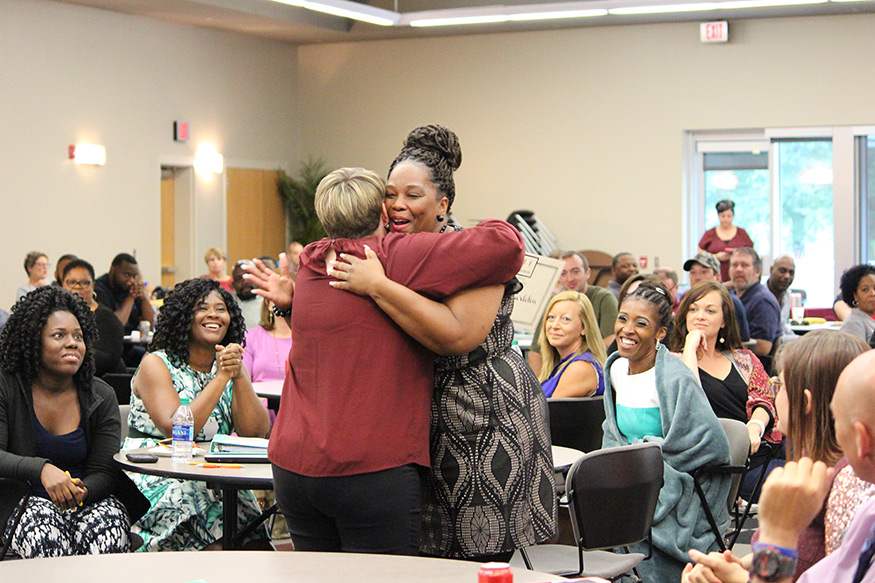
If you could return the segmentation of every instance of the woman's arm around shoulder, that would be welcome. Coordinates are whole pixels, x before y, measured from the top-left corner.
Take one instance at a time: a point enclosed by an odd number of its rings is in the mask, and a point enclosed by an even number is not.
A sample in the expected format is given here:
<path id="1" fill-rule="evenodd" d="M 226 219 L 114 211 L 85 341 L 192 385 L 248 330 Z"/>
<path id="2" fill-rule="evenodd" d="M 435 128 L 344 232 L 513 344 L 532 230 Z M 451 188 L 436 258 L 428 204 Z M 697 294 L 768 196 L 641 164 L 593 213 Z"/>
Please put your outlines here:
<path id="1" fill-rule="evenodd" d="M 569 364 L 562 373 L 560 379 L 552 396 L 554 398 L 585 397 L 595 394 L 599 387 L 599 376 L 597 371 L 591 363 L 584 361 L 576 361 Z"/>
<path id="2" fill-rule="evenodd" d="M 460 291 L 440 302 L 433 301 L 387 278 L 375 251 L 365 247 L 366 259 L 360 259 L 348 254 L 341 254 L 339 260 L 333 264 L 331 275 L 338 279 L 330 284 L 336 288 L 371 297 L 386 314 L 407 333 L 430 350 L 441 355 L 455 355 L 466 354 L 482 343 L 492 326 L 504 292 L 504 286 L 496 285 Z"/>

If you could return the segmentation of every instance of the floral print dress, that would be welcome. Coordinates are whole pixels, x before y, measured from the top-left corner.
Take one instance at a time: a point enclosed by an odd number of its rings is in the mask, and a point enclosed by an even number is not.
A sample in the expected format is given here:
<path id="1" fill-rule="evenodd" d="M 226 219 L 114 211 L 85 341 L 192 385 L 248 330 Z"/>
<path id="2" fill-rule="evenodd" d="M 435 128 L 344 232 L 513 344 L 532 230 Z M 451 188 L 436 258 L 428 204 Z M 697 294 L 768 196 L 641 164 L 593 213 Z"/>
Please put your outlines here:
<path id="1" fill-rule="evenodd" d="M 207 489 L 204 482 L 168 478 L 135 473 L 127 473 L 150 502 L 152 508 L 131 528 L 145 541 L 138 551 L 170 551 L 199 550 L 218 540 L 223 533 L 221 491 Z M 152 352 L 163 361 L 170 372 L 173 384 L 180 397 L 193 400 L 217 374 L 215 361 L 209 373 L 197 371 L 186 365 L 179 367 L 173 364 L 163 350 Z M 131 449 L 154 446 L 164 437 L 155 425 L 140 398 L 132 392 L 128 424 L 135 434 L 144 434 L 150 437 L 127 437 L 121 449 Z M 195 437 L 196 442 L 209 441 L 216 433 L 231 434 L 233 430 L 231 408 L 233 383 L 229 382 L 203 429 Z M 261 513 L 253 491 L 241 490 L 238 494 L 238 522 L 244 524 L 256 519 Z M 267 535 L 263 528 L 257 530 L 253 538 L 262 538 Z"/>

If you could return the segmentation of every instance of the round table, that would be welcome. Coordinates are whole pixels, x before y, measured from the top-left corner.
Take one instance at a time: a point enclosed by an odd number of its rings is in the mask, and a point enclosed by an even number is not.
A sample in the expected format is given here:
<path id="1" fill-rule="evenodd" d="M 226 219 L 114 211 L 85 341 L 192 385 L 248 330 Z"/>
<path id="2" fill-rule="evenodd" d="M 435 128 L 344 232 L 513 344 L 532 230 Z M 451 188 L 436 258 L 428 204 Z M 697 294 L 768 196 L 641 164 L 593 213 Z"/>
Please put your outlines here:
<path id="1" fill-rule="evenodd" d="M 222 494 L 224 536 L 223 537 L 223 550 L 234 550 L 238 531 L 237 519 L 238 499 L 237 494 L 239 490 L 252 489 L 273 490 L 272 468 L 269 463 L 241 463 L 239 468 L 227 467 L 212 468 L 195 465 L 173 463 L 170 457 L 159 457 L 158 463 L 137 463 L 129 461 L 126 457 L 126 453 L 148 453 L 149 447 L 115 453 L 114 460 L 126 471 L 179 479 L 203 481 L 207 483 L 207 487 L 221 490 Z M 203 457 L 194 457 L 192 464 L 204 463 Z"/>
<path id="2" fill-rule="evenodd" d="M 86 581 L 90 583 L 113 583 L 133 581 L 185 583 L 200 580 L 209 583 L 237 583 L 248 580 L 258 583 L 324 583 L 328 581 L 361 581 L 371 583 L 395 583 L 406 581 L 421 583 L 473 583 L 477 581 L 478 563 L 432 558 L 344 553 L 331 553 L 243 551 L 224 551 L 220 552 L 175 552 L 92 555 L 58 558 L 21 560 L 0 563 L 0 581 L 42 583 L 57 583 L 65 581 Z M 562 580 L 554 575 L 514 569 L 514 583 L 530 583 Z"/>

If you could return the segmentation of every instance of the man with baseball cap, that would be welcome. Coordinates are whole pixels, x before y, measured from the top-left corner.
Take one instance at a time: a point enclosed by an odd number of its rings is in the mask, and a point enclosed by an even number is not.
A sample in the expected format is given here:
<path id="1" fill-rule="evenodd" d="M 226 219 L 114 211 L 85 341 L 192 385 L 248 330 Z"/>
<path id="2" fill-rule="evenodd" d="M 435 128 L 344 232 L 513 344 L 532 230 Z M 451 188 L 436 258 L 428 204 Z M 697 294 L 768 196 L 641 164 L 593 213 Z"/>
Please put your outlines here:
<path id="1" fill-rule="evenodd" d="M 698 283 L 702 281 L 711 281 L 720 282 L 719 278 L 720 272 L 720 263 L 713 254 L 706 252 L 698 252 L 695 257 L 686 261 L 683 266 L 684 270 L 690 273 L 690 286 L 693 287 Z M 740 299 L 735 294 L 730 294 L 734 305 L 739 333 L 743 342 L 750 341 L 750 332 L 745 308 Z"/>

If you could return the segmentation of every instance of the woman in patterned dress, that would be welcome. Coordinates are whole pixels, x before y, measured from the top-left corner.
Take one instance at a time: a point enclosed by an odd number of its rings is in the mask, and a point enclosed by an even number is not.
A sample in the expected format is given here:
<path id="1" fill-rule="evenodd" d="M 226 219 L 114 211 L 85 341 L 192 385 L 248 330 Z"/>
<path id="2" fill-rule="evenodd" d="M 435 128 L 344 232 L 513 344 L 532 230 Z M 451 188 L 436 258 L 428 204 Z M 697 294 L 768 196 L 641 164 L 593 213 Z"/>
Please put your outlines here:
<path id="1" fill-rule="evenodd" d="M 242 361 L 245 326 L 241 311 L 229 293 L 212 280 L 199 278 L 183 282 L 169 292 L 159 313 L 150 354 L 146 355 L 133 379 L 129 431 L 123 449 L 154 446 L 159 440 L 172 434 L 171 417 L 179 406 L 180 398 L 189 398 L 194 418 L 195 441 L 209 441 L 216 433 L 264 437 L 269 429 L 268 413 L 253 390 L 249 375 Z M 207 489 L 203 482 L 179 480 L 132 473 L 132 478 L 151 503 L 151 509 L 136 525 L 135 529 L 145 541 L 140 550 L 199 550 L 216 543 L 222 533 L 222 515 L 221 494 Z M 249 521 L 259 516 L 260 511 L 252 491 L 240 491 L 238 516 L 241 521 Z M 265 532 L 259 531 L 256 537 L 265 537 Z"/>
<path id="2" fill-rule="evenodd" d="M 23 558 L 127 552 L 130 542 L 130 520 L 140 517 L 149 505 L 112 461 L 120 440 L 119 411 L 114 391 L 94 376 L 94 348 L 98 331 L 91 311 L 82 299 L 58 287 L 44 286 L 26 295 L 16 304 L 0 338 L 0 522 L 0 538 L 11 538 L 11 551 Z M 32 493 L 24 509 L 19 501 L 28 482 Z M 9 525 L 21 518 L 13 534 Z"/>
<path id="3" fill-rule="evenodd" d="M 350 258 L 351 264 L 337 263 L 334 275 L 343 280 L 336 287 L 371 296 L 394 321 L 419 342 L 437 354 L 430 434 L 431 466 L 424 493 L 422 554 L 476 560 L 508 560 L 515 550 L 547 540 L 555 534 L 557 513 L 546 399 L 538 381 L 519 354 L 512 350 L 513 324 L 510 318 L 514 295 L 522 289 L 516 278 L 504 285 L 466 290 L 438 304 L 387 279 L 378 260 L 369 252 L 367 261 Z M 457 135 L 443 126 L 424 126 L 413 130 L 390 168 L 385 205 L 390 232 L 445 232 L 449 227 L 447 216 L 455 195 L 453 173 L 462 161 Z"/>

